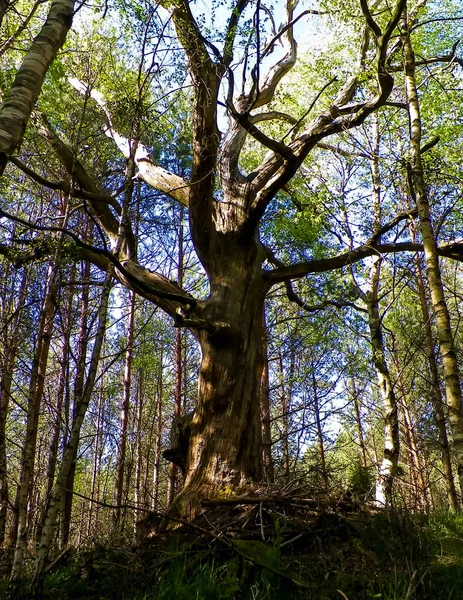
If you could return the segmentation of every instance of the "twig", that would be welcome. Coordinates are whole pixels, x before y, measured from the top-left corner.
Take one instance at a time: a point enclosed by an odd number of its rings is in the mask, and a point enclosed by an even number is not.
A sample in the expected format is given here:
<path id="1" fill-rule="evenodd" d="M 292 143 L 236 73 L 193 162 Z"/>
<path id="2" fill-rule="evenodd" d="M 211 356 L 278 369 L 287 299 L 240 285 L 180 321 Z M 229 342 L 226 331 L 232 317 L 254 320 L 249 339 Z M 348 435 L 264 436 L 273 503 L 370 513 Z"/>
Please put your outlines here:
<path id="1" fill-rule="evenodd" d="M 259 507 L 260 522 L 261 536 L 263 541 L 265 542 L 265 538 L 263 522 L 263 501 L 261 501 Z"/>
<path id="2" fill-rule="evenodd" d="M 95 500 L 74 491 L 72 491 L 73 494 L 87 500 L 91 500 L 95 503 L 101 506 L 114 509 L 129 508 L 135 509 L 150 513 L 194 529 L 204 534 L 213 538 L 223 545 L 232 550 L 250 562 L 267 570 L 281 577 L 290 581 L 296 586 L 308 589 L 308 585 L 300 581 L 281 571 L 270 566 L 256 558 L 250 556 L 238 548 L 235 542 L 224 536 L 222 537 L 211 532 L 193 523 L 182 520 L 162 512 L 145 509 L 129 504 L 124 504 L 119 506 Z"/>

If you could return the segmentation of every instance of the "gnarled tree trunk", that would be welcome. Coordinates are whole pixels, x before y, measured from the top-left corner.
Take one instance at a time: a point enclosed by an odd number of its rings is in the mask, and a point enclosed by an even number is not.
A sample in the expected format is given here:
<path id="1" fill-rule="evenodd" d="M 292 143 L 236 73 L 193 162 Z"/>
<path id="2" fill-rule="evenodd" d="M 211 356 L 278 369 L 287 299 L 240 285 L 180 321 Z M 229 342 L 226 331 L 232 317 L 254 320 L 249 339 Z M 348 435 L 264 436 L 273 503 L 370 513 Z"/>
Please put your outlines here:
<path id="1" fill-rule="evenodd" d="M 192 512 L 199 507 L 197 503 L 203 493 L 210 496 L 219 487 L 224 491 L 234 492 L 262 479 L 263 475 L 262 446 L 262 433 L 259 401 L 263 360 L 263 313 L 264 299 L 267 288 L 260 269 L 260 253 L 257 243 L 253 243 L 247 248 L 240 248 L 238 244 L 232 246 L 227 235 L 223 240 L 227 248 L 217 249 L 217 257 L 227 250 L 229 258 L 226 262 L 211 266 L 212 289 L 209 298 L 201 303 L 201 315 L 214 326 L 197 334 L 202 353 L 197 404 L 192 422 L 185 474 L 185 488 L 177 500 L 185 516 L 185 500 L 191 504 Z"/>

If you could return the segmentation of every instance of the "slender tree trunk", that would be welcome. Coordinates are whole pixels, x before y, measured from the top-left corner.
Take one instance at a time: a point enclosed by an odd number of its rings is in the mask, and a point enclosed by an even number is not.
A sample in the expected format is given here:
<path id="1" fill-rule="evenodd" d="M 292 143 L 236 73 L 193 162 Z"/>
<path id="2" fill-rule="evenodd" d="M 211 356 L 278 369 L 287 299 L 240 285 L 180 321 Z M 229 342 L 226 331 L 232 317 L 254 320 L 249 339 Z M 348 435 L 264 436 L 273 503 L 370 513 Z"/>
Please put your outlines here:
<path id="1" fill-rule="evenodd" d="M 419 99 L 417 89 L 415 65 L 415 58 L 408 29 L 408 23 L 404 19 L 402 41 L 404 49 L 405 75 L 410 127 L 410 177 L 411 187 L 410 192 L 416 203 L 418 209 L 419 223 L 424 250 L 427 277 L 431 294 L 432 308 L 435 320 L 444 373 L 446 396 L 449 412 L 449 418 L 453 433 L 454 451 L 458 469 L 458 474 L 461 490 L 463 490 L 463 418 L 462 395 L 459 371 L 449 313 L 443 287 L 435 236 L 431 219 L 421 155 L 421 144 L 422 130 Z"/>
<path id="2" fill-rule="evenodd" d="M 145 509 L 144 498 L 141 493 L 142 481 L 143 462 L 144 458 L 142 448 L 142 429 L 143 403 L 141 377 L 142 379 L 141 370 L 139 368 L 136 378 L 135 414 L 136 416 L 136 441 L 134 454 L 135 456 L 135 471 L 134 494 L 134 506 Z M 135 535 L 136 532 L 136 523 L 140 514 L 140 510 L 135 510 L 134 526 L 133 531 Z M 142 503 L 142 497 L 143 499 L 143 506 Z"/>
<path id="3" fill-rule="evenodd" d="M 420 451 L 412 416 L 407 400 L 407 396 L 401 370 L 396 356 L 393 357 L 394 364 L 397 375 L 397 381 L 398 393 L 401 400 L 400 405 L 403 416 L 403 426 L 409 454 L 410 463 L 415 489 L 415 509 L 425 509 L 428 513 L 431 508 L 431 502 L 428 482 L 425 476 L 427 472 L 424 462 L 424 457 Z"/>
<path id="4" fill-rule="evenodd" d="M 2 321 L 3 333 L 2 347 L 3 351 L 2 370 L 0 374 L 0 548 L 5 541 L 7 512 L 9 500 L 6 437 L 6 424 L 14 370 L 20 338 L 21 311 L 24 306 L 26 297 L 26 288 L 28 277 L 27 271 L 24 270 L 19 288 L 18 298 L 13 315 L 4 314 Z M 5 304 L 7 301 L 6 289 L 3 297 Z M 10 319 L 10 327 L 7 327 L 7 318 Z M 9 276 L 5 281 L 10 280 Z"/>
<path id="5" fill-rule="evenodd" d="M 384 423 L 384 451 L 376 487 L 376 503 L 381 506 L 390 506 L 392 501 L 392 489 L 399 456 L 399 427 L 397 402 L 386 359 L 378 300 L 378 291 L 381 259 L 375 261 L 372 270 L 371 288 L 367 295 L 368 320 L 373 354 L 373 360 L 377 374 L 378 382 L 385 412 Z"/>
<path id="6" fill-rule="evenodd" d="M 130 292 L 130 299 L 127 330 L 127 343 L 125 353 L 123 381 L 123 395 L 120 414 L 120 428 L 118 452 L 116 470 L 115 499 L 114 523 L 116 528 L 121 529 L 124 525 L 121 513 L 121 505 L 123 501 L 124 479 L 126 471 L 126 457 L 127 437 L 130 405 L 131 383 L 131 378 L 133 351 L 135 312 L 135 296 L 134 292 Z"/>
<path id="7" fill-rule="evenodd" d="M 319 453 L 321 477 L 325 492 L 329 490 L 329 482 L 326 465 L 326 460 L 322 426 L 320 415 L 320 409 L 318 395 L 317 384 L 315 376 L 315 366 L 312 360 L 311 368 L 312 372 L 312 385 L 315 417 L 316 421 L 317 435 L 317 440 Z"/>
<path id="8" fill-rule="evenodd" d="M 155 429 L 155 437 L 156 441 L 154 451 L 153 479 L 152 492 L 152 506 L 153 510 L 157 510 L 159 506 L 159 495 L 160 473 L 161 460 L 162 434 L 162 410 L 164 386 L 163 377 L 163 353 L 161 348 L 159 359 L 159 368 L 157 382 L 155 413 L 155 417 L 153 423 L 153 429 Z"/>
<path id="9" fill-rule="evenodd" d="M 20 578 L 23 558 L 27 543 L 27 518 L 28 506 L 32 489 L 37 437 L 39 416 L 44 387 L 48 357 L 54 323 L 56 291 L 55 283 L 58 267 L 56 262 L 49 264 L 45 293 L 38 326 L 37 341 L 32 367 L 28 395 L 28 405 L 26 421 L 26 434 L 23 447 L 20 479 L 18 495 L 17 512 L 16 541 L 10 580 L 14 581 Z"/>
<path id="10" fill-rule="evenodd" d="M 283 473 L 286 478 L 289 478 L 290 474 L 289 445 L 289 433 L 288 420 L 289 404 L 290 404 L 288 396 L 289 392 L 286 388 L 284 377 L 283 357 L 281 351 L 280 351 L 278 355 L 279 378 L 280 386 L 280 400 L 282 428 L 281 429 L 282 451 L 282 463 Z"/>
<path id="11" fill-rule="evenodd" d="M 435 418 L 437 429 L 443 469 L 444 480 L 448 503 L 451 510 L 456 511 L 460 509 L 460 504 L 455 486 L 450 449 L 447 431 L 447 426 L 444 409 L 445 406 L 441 391 L 437 360 L 434 345 L 434 339 L 425 288 L 420 257 L 417 255 L 414 260 L 417 286 L 419 295 L 422 316 L 426 339 L 426 349 L 431 380 L 431 385 L 430 396 Z M 416 234 L 412 223 L 410 228 L 413 241 L 415 241 Z"/>
<path id="12" fill-rule="evenodd" d="M 269 369 L 268 358 L 268 344 L 265 336 L 263 348 L 263 359 L 264 361 L 262 373 L 261 390 L 260 402 L 261 406 L 263 455 L 263 465 L 265 480 L 271 484 L 274 480 L 274 468 L 271 450 L 272 443 L 271 432 L 270 403 Z M 264 332 L 266 332 L 265 315 L 264 316 Z"/>
<path id="13" fill-rule="evenodd" d="M 113 271 L 111 267 L 108 271 L 102 292 L 98 314 L 98 326 L 95 338 L 88 372 L 82 396 L 77 399 L 70 437 L 64 452 L 63 459 L 51 496 L 41 538 L 38 546 L 31 588 L 31 593 L 36 595 L 40 593 L 42 578 L 55 532 L 60 505 L 69 473 L 75 465 L 81 429 L 94 386 L 100 359 L 101 351 L 106 330 L 106 323 L 108 308 L 108 301 L 112 283 Z"/>
<path id="14" fill-rule="evenodd" d="M 48 502 L 53 486 L 58 455 L 58 450 L 60 435 L 62 428 L 62 410 L 68 382 L 69 370 L 69 362 L 70 340 L 72 320 L 72 306 L 74 294 L 73 287 L 69 292 L 67 300 L 67 306 L 63 321 L 64 328 L 62 333 L 60 365 L 60 370 L 56 393 L 55 415 L 55 419 L 48 455 L 46 478 L 45 508 L 43 512 L 43 517 L 38 532 L 38 537 L 40 537 L 44 519 L 47 511 Z"/>
<path id="15" fill-rule="evenodd" d="M 182 347 L 183 333 L 178 327 L 175 332 L 174 361 L 175 378 L 174 389 L 174 421 L 178 420 L 181 414 L 182 409 L 183 367 L 183 352 Z M 184 208 L 180 205 L 179 214 L 178 241 L 177 272 L 177 282 L 181 288 L 183 287 L 184 271 L 184 227 L 183 223 L 184 217 Z M 170 462 L 169 469 L 168 489 L 167 506 L 171 505 L 175 497 L 179 471 L 178 466 Z"/>
<path id="16" fill-rule="evenodd" d="M 74 415 L 76 408 L 77 399 L 82 397 L 84 393 L 84 387 L 86 363 L 88 340 L 89 296 L 89 286 L 84 286 L 82 292 L 81 301 L 80 322 L 74 391 L 73 413 L 72 417 L 70 415 L 70 406 L 66 406 L 66 429 L 63 443 L 64 449 L 68 446 L 69 442 L 71 417 L 74 420 Z M 67 480 L 65 484 L 62 499 L 62 504 L 60 514 L 60 547 L 64 548 L 68 545 L 72 509 L 75 471 L 75 464 L 71 466 L 67 473 Z M 82 279 L 87 282 L 90 278 L 90 263 L 84 262 L 82 266 Z M 87 232 L 92 231 L 90 222 L 87 226 Z"/>
<path id="17" fill-rule="evenodd" d="M 89 497 L 90 497 L 88 509 L 87 532 L 87 536 L 91 536 L 92 532 L 93 522 L 98 522 L 99 479 L 101 475 L 100 470 L 103 448 L 103 435 L 102 430 L 104 399 L 104 377 L 102 377 L 99 385 L 97 405 L 97 415 L 94 456 L 90 490 Z"/>
<path id="18" fill-rule="evenodd" d="M 409 407 L 407 405 L 405 396 L 402 396 L 402 409 L 404 417 L 404 424 L 406 431 L 406 436 L 408 443 L 412 467 L 415 473 L 416 484 L 418 493 L 416 503 L 418 508 L 424 508 L 428 513 L 431 509 L 431 504 L 428 485 L 425 476 L 426 471 L 424 463 L 424 458 L 420 452 L 413 422 Z"/>
<path id="19" fill-rule="evenodd" d="M 358 392 L 356 388 L 355 378 L 350 374 L 350 379 L 351 391 L 353 399 L 354 405 L 354 410 L 358 439 L 360 460 L 363 467 L 366 468 L 368 465 L 367 455 L 362 423 L 360 408 L 359 396 Z"/>
<path id="20" fill-rule="evenodd" d="M 382 257 L 375 257 L 370 273 L 370 288 L 363 298 L 367 306 L 370 335 L 373 353 L 373 361 L 376 371 L 385 413 L 384 424 L 384 451 L 376 487 L 376 503 L 381 506 L 390 506 L 392 502 L 392 490 L 399 457 L 399 427 L 397 402 L 386 358 L 379 305 L 379 297 Z M 378 120 L 375 115 L 373 122 L 373 155 L 370 162 L 373 187 L 372 195 L 375 214 L 375 230 L 379 229 L 381 225 L 381 181 L 379 171 L 379 155 L 380 137 Z"/>
<path id="21" fill-rule="evenodd" d="M 127 434 L 129 419 L 131 384 L 135 312 L 135 292 L 129 292 L 130 298 L 127 331 L 127 342 L 124 365 L 123 386 L 123 394 L 120 413 L 120 435 L 116 468 L 115 501 L 116 508 L 114 514 L 114 521 L 116 529 L 122 529 L 124 525 L 125 510 L 121 515 L 121 505 L 123 501 L 124 486 L 126 477 L 128 482 L 126 458 L 127 440 Z M 138 142 L 132 139 L 130 155 L 127 162 L 126 175 L 126 183 L 122 213 L 119 226 L 119 235 L 115 251 L 117 255 L 121 246 L 128 219 L 129 207 L 133 199 L 135 168 L 134 157 Z M 135 222 L 138 226 L 138 214 Z"/>

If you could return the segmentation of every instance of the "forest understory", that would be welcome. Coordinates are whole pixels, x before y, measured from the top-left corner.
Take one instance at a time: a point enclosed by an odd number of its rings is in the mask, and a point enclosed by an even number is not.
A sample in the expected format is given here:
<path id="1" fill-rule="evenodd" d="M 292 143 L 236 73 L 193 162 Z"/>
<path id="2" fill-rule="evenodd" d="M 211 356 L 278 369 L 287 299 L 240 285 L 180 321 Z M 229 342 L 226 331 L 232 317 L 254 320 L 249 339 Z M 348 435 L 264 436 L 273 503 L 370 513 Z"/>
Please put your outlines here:
<path id="1" fill-rule="evenodd" d="M 209 502 L 202 515 L 190 523 L 170 522 L 166 529 L 165 515 L 150 513 L 140 522 L 142 539 L 136 544 L 130 544 L 119 538 L 103 540 L 86 549 L 69 547 L 55 558 L 47 568 L 42 589 L 35 597 L 45 600 L 176 600 L 269 600 L 274 599 L 343 600 L 458 600 L 463 598 L 463 515 L 445 511 L 428 514 L 413 514 L 404 510 L 380 510 L 349 495 L 336 498 L 299 489 L 293 494 L 242 498 L 221 498 Z M 0 599 L 15 600 L 31 598 L 29 579 L 18 581 L 8 587 L 6 558 L 5 554 L 0 557 Z"/>

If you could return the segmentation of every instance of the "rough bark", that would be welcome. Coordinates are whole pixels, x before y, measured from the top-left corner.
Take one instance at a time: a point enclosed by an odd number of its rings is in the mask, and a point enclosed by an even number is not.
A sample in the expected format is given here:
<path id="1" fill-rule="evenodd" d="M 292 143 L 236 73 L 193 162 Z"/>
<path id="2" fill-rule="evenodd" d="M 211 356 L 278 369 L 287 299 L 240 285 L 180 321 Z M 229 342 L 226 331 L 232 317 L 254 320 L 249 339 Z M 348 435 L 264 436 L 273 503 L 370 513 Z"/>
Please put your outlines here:
<path id="1" fill-rule="evenodd" d="M 404 61 L 407 101 L 410 125 L 410 177 L 411 187 L 410 191 L 418 209 L 419 225 L 424 251 L 427 277 L 431 294 L 432 308 L 435 320 L 444 373 L 446 396 L 449 412 L 449 419 L 452 429 L 454 444 L 454 452 L 457 464 L 460 487 L 463 491 L 463 418 L 462 395 L 459 372 L 450 317 L 443 287 L 436 240 L 431 218 L 421 154 L 422 127 L 416 77 L 415 58 L 407 22 L 404 18 L 402 41 L 404 49 Z"/>
<path id="2" fill-rule="evenodd" d="M 177 500 L 183 514 L 193 514 L 198 508 L 197 500 L 202 494 L 211 495 L 220 488 L 234 491 L 261 480 L 263 475 L 262 460 L 262 435 L 259 400 L 263 360 L 263 304 L 266 291 L 260 267 L 260 249 L 254 242 L 243 248 L 233 235 L 228 235 L 228 260 L 211 265 L 211 295 L 201 305 L 202 313 L 213 326 L 210 331 L 200 330 L 198 336 L 202 353 L 197 404 L 192 422 L 186 467 L 185 488 Z"/>

